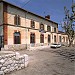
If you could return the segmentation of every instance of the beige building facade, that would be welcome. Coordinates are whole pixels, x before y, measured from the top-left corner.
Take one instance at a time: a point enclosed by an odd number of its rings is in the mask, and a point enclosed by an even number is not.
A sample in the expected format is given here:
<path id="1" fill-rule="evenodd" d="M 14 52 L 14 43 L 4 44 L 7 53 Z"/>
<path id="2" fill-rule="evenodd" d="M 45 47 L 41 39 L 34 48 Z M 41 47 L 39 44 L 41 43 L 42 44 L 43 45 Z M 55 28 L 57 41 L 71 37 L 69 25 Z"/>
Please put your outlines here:
<path id="1" fill-rule="evenodd" d="M 1 10 L 0 15 L 0 39 L 1 47 L 5 48 L 6 49 L 12 49 L 10 50 L 14 49 L 18 50 L 19 49 L 24 49 L 32 47 L 45 46 L 47 46 L 53 43 L 63 43 L 67 44 L 68 42 L 67 35 L 66 35 L 62 32 L 58 31 L 58 23 L 54 22 L 50 20 L 50 16 L 49 15 L 45 17 L 46 18 L 40 16 L 28 11 L 14 5 L 9 3 L 2 0 L 0 2 L 0 12 Z"/>

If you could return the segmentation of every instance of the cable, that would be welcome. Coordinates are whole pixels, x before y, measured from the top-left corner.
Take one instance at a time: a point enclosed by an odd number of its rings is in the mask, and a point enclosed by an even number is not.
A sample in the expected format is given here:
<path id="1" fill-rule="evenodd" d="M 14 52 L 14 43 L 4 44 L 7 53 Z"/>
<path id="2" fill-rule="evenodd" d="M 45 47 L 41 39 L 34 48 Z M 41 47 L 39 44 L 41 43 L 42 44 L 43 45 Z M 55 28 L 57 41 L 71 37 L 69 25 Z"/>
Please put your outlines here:
<path id="1" fill-rule="evenodd" d="M 30 0 L 28 1 L 22 6 L 19 8 L 22 8 L 32 0 Z M 12 15 L 7 18 L 8 19 L 10 19 Z M 15 13 L 16 13 L 16 12 L 15 11 Z"/>
<path id="2" fill-rule="evenodd" d="M 29 1 L 25 3 L 22 7 L 23 7 L 31 1 L 32 0 L 29 0 Z"/>

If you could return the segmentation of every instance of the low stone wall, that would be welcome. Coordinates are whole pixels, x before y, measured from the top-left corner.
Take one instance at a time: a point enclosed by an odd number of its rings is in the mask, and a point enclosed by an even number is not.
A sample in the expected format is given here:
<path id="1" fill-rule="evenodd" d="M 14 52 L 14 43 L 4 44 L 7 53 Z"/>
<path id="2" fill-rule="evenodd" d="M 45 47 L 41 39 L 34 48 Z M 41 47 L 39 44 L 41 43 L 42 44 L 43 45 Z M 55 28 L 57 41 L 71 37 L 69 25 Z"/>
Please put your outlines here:
<path id="1" fill-rule="evenodd" d="M 2 52 L 4 50 L 8 50 L 15 51 L 13 50 L 17 51 L 15 50 L 21 50 L 30 49 L 32 47 L 37 47 L 44 46 L 48 46 L 48 44 L 46 43 L 32 43 L 30 44 L 20 44 L 8 45 L 4 45 L 4 48 L 1 48 Z"/>
<path id="2" fill-rule="evenodd" d="M 23 68 L 27 67 L 28 63 L 28 55 L 25 54 L 21 56 L 20 55 L 19 53 L 14 53 L 16 54 L 11 54 L 0 56 L 0 75 L 5 75 L 3 74 L 11 72 L 15 70 L 19 70 Z"/>

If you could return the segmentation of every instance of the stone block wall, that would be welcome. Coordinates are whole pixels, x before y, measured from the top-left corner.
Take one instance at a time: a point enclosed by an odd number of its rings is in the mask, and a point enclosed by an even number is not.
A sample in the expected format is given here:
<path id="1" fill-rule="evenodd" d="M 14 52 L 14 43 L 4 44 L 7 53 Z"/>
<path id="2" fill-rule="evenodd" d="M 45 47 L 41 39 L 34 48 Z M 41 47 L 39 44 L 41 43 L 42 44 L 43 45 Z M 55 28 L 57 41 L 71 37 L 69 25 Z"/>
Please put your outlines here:
<path id="1" fill-rule="evenodd" d="M 21 56 L 20 55 L 19 53 L 14 53 L 16 54 L 10 54 L 2 56 L 0 56 L 0 75 L 3 75 L 7 73 L 11 72 L 15 70 L 19 70 L 28 66 L 28 55 L 25 54 Z"/>

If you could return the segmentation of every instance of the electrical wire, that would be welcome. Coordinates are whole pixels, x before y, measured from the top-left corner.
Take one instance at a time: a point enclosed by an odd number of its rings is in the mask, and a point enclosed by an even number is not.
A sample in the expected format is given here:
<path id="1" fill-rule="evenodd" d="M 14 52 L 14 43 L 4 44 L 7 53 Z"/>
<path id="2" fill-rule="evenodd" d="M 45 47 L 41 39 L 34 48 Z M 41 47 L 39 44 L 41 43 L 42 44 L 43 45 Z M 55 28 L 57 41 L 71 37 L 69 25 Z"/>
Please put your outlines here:
<path id="1" fill-rule="evenodd" d="M 22 8 L 30 2 L 32 0 L 28 0 L 30 1 L 25 2 L 25 4 L 19 8 Z M 10 19 L 12 15 L 11 15 L 6 19 Z M 15 11 L 15 13 L 16 13 L 16 12 Z"/>

